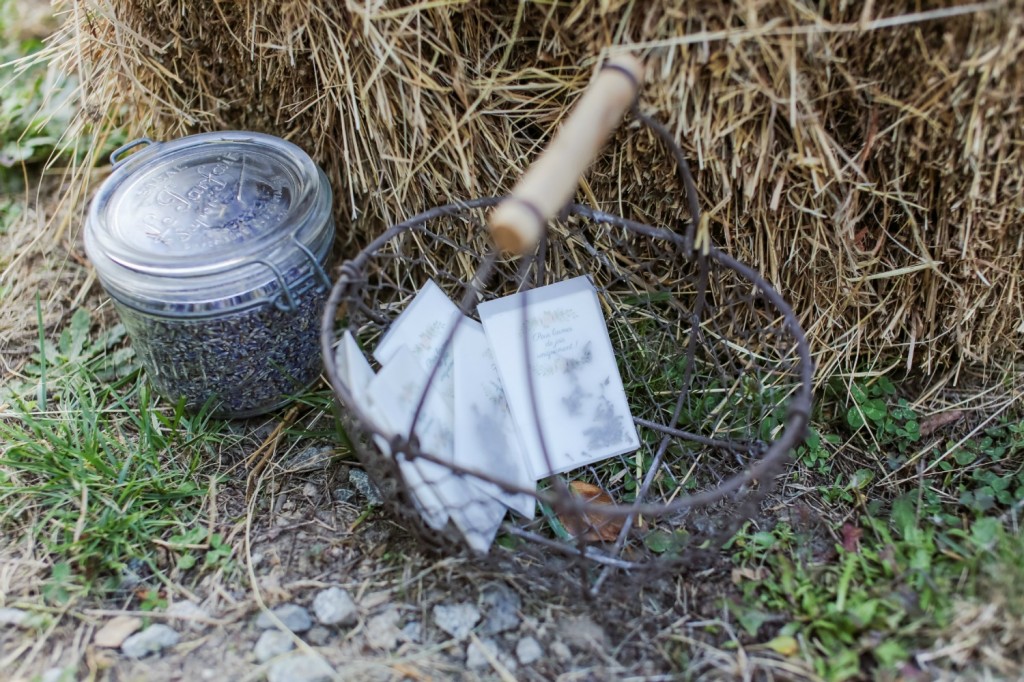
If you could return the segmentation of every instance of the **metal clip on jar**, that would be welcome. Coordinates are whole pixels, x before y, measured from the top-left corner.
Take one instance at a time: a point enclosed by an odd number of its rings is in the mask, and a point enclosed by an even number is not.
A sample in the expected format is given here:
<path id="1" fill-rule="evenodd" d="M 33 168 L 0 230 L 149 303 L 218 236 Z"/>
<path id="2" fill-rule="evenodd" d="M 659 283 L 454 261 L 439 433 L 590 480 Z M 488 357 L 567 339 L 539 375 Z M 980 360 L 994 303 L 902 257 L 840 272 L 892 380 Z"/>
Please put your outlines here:
<path id="1" fill-rule="evenodd" d="M 85 234 L 86 250 L 107 293 L 113 298 L 137 354 L 157 391 L 172 401 L 183 399 L 190 410 L 210 404 L 218 417 L 246 417 L 278 408 L 316 379 L 321 366 L 317 327 L 330 282 L 323 269 L 334 237 L 331 190 L 327 178 L 306 153 L 293 144 L 272 136 L 246 132 L 220 132 L 191 136 L 160 144 L 141 138 L 122 147 L 110 156 L 115 170 L 101 186 L 90 207 Z M 122 159 L 126 151 L 142 146 L 141 150 Z"/>

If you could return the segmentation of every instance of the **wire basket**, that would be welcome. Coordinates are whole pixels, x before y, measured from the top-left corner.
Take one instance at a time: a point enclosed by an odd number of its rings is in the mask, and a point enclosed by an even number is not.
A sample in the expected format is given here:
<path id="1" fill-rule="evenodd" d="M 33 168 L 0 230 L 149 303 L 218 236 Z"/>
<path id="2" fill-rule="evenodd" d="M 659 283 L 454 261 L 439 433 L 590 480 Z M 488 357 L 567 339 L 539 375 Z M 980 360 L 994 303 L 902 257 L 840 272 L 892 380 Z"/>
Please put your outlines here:
<path id="1" fill-rule="evenodd" d="M 323 315 L 321 338 L 327 375 L 340 402 L 339 413 L 357 455 L 390 507 L 419 537 L 448 553 L 466 551 L 465 534 L 452 521 L 440 528 L 424 521 L 417 486 L 497 487 L 510 495 L 526 495 L 537 501 L 533 519 L 507 514 L 489 555 L 567 575 L 577 566 L 593 591 L 615 573 L 696 566 L 757 511 L 792 450 L 803 439 L 810 409 L 812 363 L 804 334 L 788 303 L 754 270 L 713 247 L 701 222 L 696 191 L 683 153 L 666 129 L 633 106 L 632 113 L 674 156 L 690 213 L 681 232 L 636 222 L 561 198 L 554 181 L 534 185 L 555 196 L 530 197 L 526 176 L 510 197 L 481 198 L 432 208 L 390 228 L 342 266 Z M 597 293 L 640 444 L 639 449 L 541 479 L 535 487 L 518 485 L 493 472 L 462 466 L 420 445 L 416 425 L 426 398 L 421 395 L 411 429 L 397 433 L 378 427 L 340 372 L 338 354 L 340 336 L 347 330 L 363 349 L 372 349 L 427 281 L 432 280 L 472 319 L 480 303 L 580 276 L 590 276 Z M 564 126 L 597 138 L 576 162 L 585 167 L 635 96 L 638 68 L 619 62 L 603 69 L 573 115 L 584 119 L 589 97 L 600 101 L 599 80 L 620 81 L 619 109 L 604 104 L 603 135 L 572 117 Z M 536 223 L 536 240 L 494 230 L 497 207 L 510 204 Z M 431 476 L 409 481 L 409 462 L 430 463 Z M 457 506 L 479 503 L 475 494 L 449 504 L 448 513 L 473 516 Z M 563 173 L 563 196 L 571 197 L 579 174 Z M 432 391 L 443 362 L 440 357 L 430 369 L 426 392 Z M 534 412 L 538 404 L 532 366 L 526 365 Z M 444 341 L 450 348 L 455 326 Z M 557 137 L 545 157 L 559 147 Z"/>

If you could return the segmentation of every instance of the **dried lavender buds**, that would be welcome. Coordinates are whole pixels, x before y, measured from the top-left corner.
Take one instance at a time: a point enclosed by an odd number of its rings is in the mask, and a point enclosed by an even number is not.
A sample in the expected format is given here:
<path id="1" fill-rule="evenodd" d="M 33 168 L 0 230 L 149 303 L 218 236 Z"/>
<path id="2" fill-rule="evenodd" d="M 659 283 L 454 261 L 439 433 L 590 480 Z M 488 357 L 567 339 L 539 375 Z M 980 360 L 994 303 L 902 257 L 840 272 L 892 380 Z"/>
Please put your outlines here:
<path id="1" fill-rule="evenodd" d="M 187 409 L 194 411 L 209 403 L 215 415 L 236 418 L 262 413 L 280 406 L 315 380 L 320 371 L 321 363 L 316 329 L 327 294 L 325 287 L 316 284 L 295 295 L 295 309 L 286 312 L 269 303 L 216 317 L 192 319 L 153 316 L 118 304 L 118 309 L 134 348 L 155 388 L 173 403 L 183 398 Z"/>

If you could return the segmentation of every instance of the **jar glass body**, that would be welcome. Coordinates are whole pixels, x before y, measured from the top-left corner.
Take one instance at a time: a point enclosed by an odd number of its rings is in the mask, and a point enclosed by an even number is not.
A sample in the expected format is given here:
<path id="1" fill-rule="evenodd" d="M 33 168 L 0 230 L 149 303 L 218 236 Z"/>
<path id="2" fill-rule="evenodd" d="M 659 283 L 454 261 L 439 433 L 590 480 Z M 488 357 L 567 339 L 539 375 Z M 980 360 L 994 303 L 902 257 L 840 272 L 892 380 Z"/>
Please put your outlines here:
<path id="1" fill-rule="evenodd" d="M 184 317 L 163 315 L 142 311 L 113 299 L 137 356 L 155 389 L 172 403 L 183 399 L 187 410 L 194 412 L 207 405 L 212 407 L 214 416 L 228 418 L 246 418 L 282 407 L 317 380 L 321 367 L 317 324 L 322 313 L 328 290 L 318 281 L 307 280 L 304 286 L 296 284 L 294 308 L 284 309 L 265 298 L 250 306 L 221 313 L 216 312 L 216 301 L 202 307 L 207 314 Z"/>

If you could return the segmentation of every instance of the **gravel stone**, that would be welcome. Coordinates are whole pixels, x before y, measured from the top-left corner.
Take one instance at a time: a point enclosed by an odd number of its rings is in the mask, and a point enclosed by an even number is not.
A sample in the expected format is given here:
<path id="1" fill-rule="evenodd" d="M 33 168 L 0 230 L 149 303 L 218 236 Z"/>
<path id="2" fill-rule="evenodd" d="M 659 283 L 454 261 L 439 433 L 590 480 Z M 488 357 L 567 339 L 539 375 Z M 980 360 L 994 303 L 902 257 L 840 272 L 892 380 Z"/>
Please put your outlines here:
<path id="1" fill-rule="evenodd" d="M 180 638 L 178 632 L 165 624 L 154 624 L 142 631 L 128 637 L 121 646 L 122 654 L 132 658 L 142 658 L 149 654 L 158 653 L 166 648 L 175 646 Z"/>
<path id="2" fill-rule="evenodd" d="M 26 611 L 20 609 L 7 607 L 9 608 L 0 608 L 0 627 L 20 627 L 24 625 L 29 615 Z"/>
<path id="3" fill-rule="evenodd" d="M 334 678 L 334 671 L 323 659 L 306 655 L 297 655 L 277 661 L 270 665 L 267 674 L 267 682 L 332 682 Z"/>
<path id="4" fill-rule="evenodd" d="M 120 578 L 119 587 L 123 590 L 129 591 L 136 587 L 144 582 L 144 575 L 149 571 L 144 562 L 137 558 L 133 558 L 128 560 L 120 572 Z"/>
<path id="5" fill-rule="evenodd" d="M 175 602 L 165 610 L 168 615 L 178 617 L 175 621 L 179 626 L 197 632 L 205 630 L 209 625 L 199 619 L 207 619 L 210 617 L 207 611 L 194 602 L 186 600 Z"/>
<path id="6" fill-rule="evenodd" d="M 262 632 L 253 649 L 256 660 L 260 663 L 264 663 L 276 657 L 293 649 L 294 644 L 290 635 L 279 630 L 273 629 L 269 629 Z"/>
<path id="7" fill-rule="evenodd" d="M 492 639 L 473 640 L 467 647 L 466 666 L 470 669 L 484 668 L 490 666 L 490 661 L 485 652 L 485 649 L 490 652 L 492 657 L 497 658 L 499 651 L 498 644 Z"/>
<path id="8" fill-rule="evenodd" d="M 350 502 L 356 496 L 356 491 L 350 488 L 346 488 L 338 488 L 333 491 L 332 496 L 335 502 L 342 503 Z"/>
<path id="9" fill-rule="evenodd" d="M 420 622 L 416 621 L 411 621 L 402 628 L 402 636 L 406 641 L 414 643 L 422 643 L 422 626 Z"/>
<path id="10" fill-rule="evenodd" d="M 471 603 L 461 603 L 452 605 L 436 605 L 432 611 L 435 624 L 443 631 L 460 641 L 466 638 L 481 617 L 479 610 Z"/>
<path id="11" fill-rule="evenodd" d="M 401 616 L 397 609 L 392 608 L 370 619 L 366 625 L 366 635 L 367 641 L 371 647 L 381 650 L 389 651 L 395 649 L 401 631 L 396 627 Z"/>
<path id="12" fill-rule="evenodd" d="M 572 647 L 579 650 L 601 650 L 608 646 L 607 635 L 602 627 L 596 623 L 588 616 L 584 615 L 567 620 L 561 630 L 563 638 Z"/>
<path id="13" fill-rule="evenodd" d="M 504 583 L 494 583 L 484 588 L 481 602 L 486 606 L 486 615 L 480 629 L 481 634 L 489 636 L 516 629 L 520 626 L 520 620 L 519 611 L 521 607 L 521 598 L 514 590 Z"/>
<path id="14" fill-rule="evenodd" d="M 349 473 L 349 480 L 360 494 L 364 497 L 371 506 L 379 506 L 383 504 L 383 499 L 377 487 L 370 479 L 366 472 L 360 469 L 352 469 Z"/>
<path id="15" fill-rule="evenodd" d="M 529 665 L 540 659 L 543 655 L 543 649 L 534 637 L 524 637 L 516 644 L 516 656 L 519 662 L 523 665 Z"/>
<path id="16" fill-rule="evenodd" d="M 337 625 L 341 626 L 354 625 L 357 619 L 357 609 L 356 605 L 347 591 L 337 587 L 331 587 L 318 593 L 313 602 L 313 609 L 317 619 L 322 625 Z"/>
<path id="17" fill-rule="evenodd" d="M 117 616 L 106 622 L 95 634 L 93 640 L 94 645 L 98 647 L 115 649 L 120 648 L 126 639 L 140 629 L 143 623 L 141 619 L 129 616 Z"/>
<path id="18" fill-rule="evenodd" d="M 295 604 L 285 604 L 272 609 L 273 614 L 292 632 L 299 633 L 309 630 L 312 625 L 312 620 L 307 609 Z M 256 626 L 261 629 L 267 629 L 277 627 L 267 612 L 262 612 L 256 622 Z"/>
<path id="19" fill-rule="evenodd" d="M 308 446 L 285 462 L 283 469 L 293 473 L 322 469 L 332 456 L 334 451 L 332 446 Z"/>
<path id="20" fill-rule="evenodd" d="M 41 675 L 40 682 L 73 682 L 77 679 L 75 666 L 69 666 L 65 668 L 54 667 L 47 670 Z"/>
<path id="21" fill-rule="evenodd" d="M 331 639 L 331 631 L 326 628 L 319 625 L 315 625 L 306 633 L 304 637 L 306 641 L 315 646 L 323 646 Z"/>
<path id="22" fill-rule="evenodd" d="M 563 641 L 557 640 L 551 644 L 550 649 L 551 652 L 555 658 L 562 662 L 567 662 L 572 658 L 572 654 L 568 646 Z"/>

